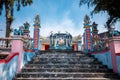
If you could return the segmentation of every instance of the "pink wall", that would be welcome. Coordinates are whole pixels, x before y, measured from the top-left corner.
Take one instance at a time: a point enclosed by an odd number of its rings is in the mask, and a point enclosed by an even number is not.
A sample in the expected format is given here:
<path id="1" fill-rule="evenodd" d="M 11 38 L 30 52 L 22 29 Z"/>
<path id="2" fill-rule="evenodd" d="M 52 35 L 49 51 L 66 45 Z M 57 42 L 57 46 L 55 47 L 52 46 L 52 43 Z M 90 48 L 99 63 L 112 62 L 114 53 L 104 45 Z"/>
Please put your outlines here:
<path id="1" fill-rule="evenodd" d="M 119 52 L 120 54 L 120 39 L 116 38 L 112 38 L 114 39 L 111 39 L 109 43 L 111 54 L 112 60 L 113 70 L 116 74 L 118 71 L 117 66 L 117 62 L 116 57 Z"/>
<path id="2" fill-rule="evenodd" d="M 111 55 L 112 61 L 113 70 L 116 74 L 117 72 L 117 65 L 115 52 L 114 41 L 112 41 L 109 43 Z"/>
<path id="3" fill-rule="evenodd" d="M 18 38 L 13 40 L 12 41 L 12 45 L 11 52 L 14 53 L 18 52 L 19 54 L 19 58 L 18 62 L 19 60 L 18 65 L 18 72 L 20 72 L 20 70 L 22 67 L 22 59 L 23 55 L 22 57 L 23 47 L 23 43 L 22 38 Z"/>
<path id="4" fill-rule="evenodd" d="M 115 49 L 115 53 L 117 53 L 115 54 L 120 53 L 120 41 L 115 41 L 114 43 Z"/>

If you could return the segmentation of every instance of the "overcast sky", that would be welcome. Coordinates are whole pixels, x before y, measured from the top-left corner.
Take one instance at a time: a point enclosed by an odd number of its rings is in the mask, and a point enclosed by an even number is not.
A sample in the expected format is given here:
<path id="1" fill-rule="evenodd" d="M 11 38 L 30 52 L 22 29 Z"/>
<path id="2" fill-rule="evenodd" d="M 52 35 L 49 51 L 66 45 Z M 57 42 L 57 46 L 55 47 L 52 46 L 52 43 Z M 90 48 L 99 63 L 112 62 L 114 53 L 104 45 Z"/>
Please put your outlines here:
<path id="1" fill-rule="evenodd" d="M 74 36 L 76 36 L 80 34 L 82 35 L 84 30 L 83 27 L 83 21 L 84 17 L 86 14 L 90 15 L 90 13 L 91 9 L 87 9 L 89 8 L 85 5 L 81 7 L 79 7 L 79 0 L 33 0 L 33 4 L 30 6 L 25 7 L 21 7 L 21 9 L 18 13 L 15 9 L 14 12 L 14 17 L 15 19 L 12 25 L 13 30 L 14 29 L 17 28 L 27 21 L 30 23 L 30 29 L 31 33 L 30 34 L 32 38 L 33 36 L 33 23 L 35 15 L 40 15 L 41 25 L 40 34 L 43 36 L 48 36 L 51 31 L 55 32 L 53 33 L 60 31 L 62 33 L 66 32 L 66 31 L 70 33 Z M 107 14 L 98 14 L 93 16 L 95 17 L 91 18 L 91 25 L 94 20 L 98 25 L 98 29 L 101 30 L 98 32 L 102 32 L 105 31 L 104 25 L 106 20 L 107 20 Z M 0 17 L 0 37 L 5 36 L 5 12 L 3 9 L 2 15 Z M 1 31 L 2 30 L 4 31 Z"/>

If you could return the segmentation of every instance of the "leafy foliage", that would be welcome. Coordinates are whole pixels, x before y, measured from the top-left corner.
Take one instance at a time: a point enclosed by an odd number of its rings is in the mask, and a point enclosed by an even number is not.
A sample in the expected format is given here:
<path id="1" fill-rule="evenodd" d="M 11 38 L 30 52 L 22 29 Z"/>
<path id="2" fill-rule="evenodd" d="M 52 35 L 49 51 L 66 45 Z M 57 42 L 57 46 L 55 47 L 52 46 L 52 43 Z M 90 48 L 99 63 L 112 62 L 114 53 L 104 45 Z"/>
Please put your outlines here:
<path id="1" fill-rule="evenodd" d="M 0 16 L 2 14 L 3 8 L 4 7 L 5 7 L 5 11 L 6 15 L 5 13 L 6 21 L 6 37 L 9 37 L 10 31 L 10 27 L 14 19 L 14 16 L 13 18 L 14 14 L 13 15 L 14 11 L 14 7 L 17 7 L 17 11 L 19 11 L 22 4 L 23 8 L 24 7 L 32 4 L 34 2 L 31 0 L 0 0 Z"/>
<path id="2" fill-rule="evenodd" d="M 120 3 L 119 5 L 120 1 L 120 0 L 80 0 L 79 6 L 81 6 L 85 4 L 89 5 L 88 6 L 88 7 L 92 7 L 90 6 L 94 7 L 93 11 L 91 11 L 91 15 L 96 14 L 101 12 L 105 13 L 103 12 L 107 12 L 109 16 L 107 22 L 106 21 L 106 26 L 109 30 L 111 28 L 111 24 L 112 26 L 116 21 L 120 20 Z"/>

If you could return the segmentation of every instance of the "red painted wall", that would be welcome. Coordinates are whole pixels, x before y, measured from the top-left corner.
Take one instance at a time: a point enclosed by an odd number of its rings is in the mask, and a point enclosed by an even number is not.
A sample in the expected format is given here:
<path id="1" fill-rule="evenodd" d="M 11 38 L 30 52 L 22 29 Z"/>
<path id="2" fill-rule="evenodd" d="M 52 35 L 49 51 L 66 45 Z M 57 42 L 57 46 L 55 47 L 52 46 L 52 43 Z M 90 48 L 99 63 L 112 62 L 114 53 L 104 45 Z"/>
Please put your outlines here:
<path id="1" fill-rule="evenodd" d="M 45 45 L 45 50 L 48 50 L 50 46 L 49 45 Z"/>
<path id="2" fill-rule="evenodd" d="M 72 44 L 72 46 L 74 51 L 78 51 L 78 45 L 76 44 Z"/>

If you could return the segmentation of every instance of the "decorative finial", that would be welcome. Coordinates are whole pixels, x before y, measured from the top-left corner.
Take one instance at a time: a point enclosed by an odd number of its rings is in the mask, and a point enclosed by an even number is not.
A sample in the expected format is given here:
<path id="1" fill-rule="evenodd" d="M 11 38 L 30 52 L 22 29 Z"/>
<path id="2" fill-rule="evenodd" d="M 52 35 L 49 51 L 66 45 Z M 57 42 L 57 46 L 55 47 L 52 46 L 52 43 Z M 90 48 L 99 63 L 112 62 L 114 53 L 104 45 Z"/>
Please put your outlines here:
<path id="1" fill-rule="evenodd" d="M 34 25 L 40 27 L 41 27 L 40 24 L 40 19 L 39 15 L 37 15 L 35 16 Z"/>
<path id="2" fill-rule="evenodd" d="M 26 21 L 24 24 L 24 26 L 30 27 L 30 24 Z"/>
<path id="3" fill-rule="evenodd" d="M 92 25 L 92 26 L 96 27 L 98 24 L 97 25 L 94 21 Z"/>
<path id="4" fill-rule="evenodd" d="M 90 24 L 90 19 L 88 15 L 85 15 L 84 20 L 84 24 Z"/>
<path id="5" fill-rule="evenodd" d="M 97 25 L 94 21 L 92 25 L 92 30 L 97 30 L 97 29 L 98 23 Z"/>

